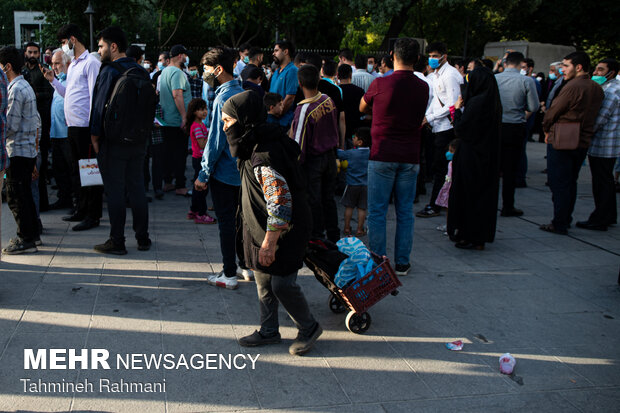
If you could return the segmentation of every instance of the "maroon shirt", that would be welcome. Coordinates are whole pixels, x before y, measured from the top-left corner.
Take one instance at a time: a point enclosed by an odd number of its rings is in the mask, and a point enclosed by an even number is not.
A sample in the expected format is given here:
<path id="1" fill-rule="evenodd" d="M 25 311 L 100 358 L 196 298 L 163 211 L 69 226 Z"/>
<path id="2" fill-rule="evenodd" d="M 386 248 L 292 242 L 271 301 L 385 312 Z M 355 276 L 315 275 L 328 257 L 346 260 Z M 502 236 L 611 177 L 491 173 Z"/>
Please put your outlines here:
<path id="1" fill-rule="evenodd" d="M 300 146 L 302 152 L 300 156 L 300 163 L 304 163 L 306 156 L 314 156 L 321 155 L 337 147 L 339 142 L 338 119 L 338 112 L 333 101 L 326 95 L 319 93 L 314 97 L 306 99 L 301 101 L 296 108 L 292 124 L 293 138 Z"/>
<path id="2" fill-rule="evenodd" d="M 427 83 L 415 76 L 412 71 L 399 70 L 388 76 L 375 79 L 370 86 L 363 98 L 367 104 L 372 106 L 372 126 L 371 130 L 372 140 L 370 155 L 370 160 L 388 162 L 409 163 L 418 164 L 420 160 L 421 127 L 428 101 L 429 89 Z"/>

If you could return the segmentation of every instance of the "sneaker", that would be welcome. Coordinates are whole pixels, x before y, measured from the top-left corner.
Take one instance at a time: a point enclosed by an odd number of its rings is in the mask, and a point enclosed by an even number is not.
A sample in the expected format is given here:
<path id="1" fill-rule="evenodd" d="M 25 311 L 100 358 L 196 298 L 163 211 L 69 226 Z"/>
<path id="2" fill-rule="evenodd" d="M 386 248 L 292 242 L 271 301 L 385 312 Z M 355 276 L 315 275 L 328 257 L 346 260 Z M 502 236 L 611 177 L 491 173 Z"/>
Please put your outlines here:
<path id="1" fill-rule="evenodd" d="M 15 255 L 24 253 L 35 252 L 39 252 L 34 242 L 27 242 L 22 239 L 18 237 L 17 238 L 13 238 L 9 240 L 9 245 L 2 250 L 3 253 L 9 255 Z"/>
<path id="2" fill-rule="evenodd" d="M 187 219 L 189 220 L 193 220 L 198 216 L 196 212 L 190 211 L 187 214 Z"/>
<path id="3" fill-rule="evenodd" d="M 400 276 L 404 276 L 407 275 L 409 270 L 410 270 L 411 266 L 410 264 L 396 264 L 395 269 L 395 271 L 396 275 Z"/>
<path id="4" fill-rule="evenodd" d="M 40 238 L 36 238 L 34 242 L 35 246 L 42 246 L 42 242 Z"/>
<path id="5" fill-rule="evenodd" d="M 416 216 L 422 218 L 439 216 L 440 215 L 440 211 L 436 211 L 432 206 L 428 205 L 424 208 L 424 209 L 416 213 Z"/>
<path id="6" fill-rule="evenodd" d="M 246 347 L 253 347 L 270 344 L 277 344 L 281 342 L 281 337 L 280 333 L 277 333 L 272 336 L 267 337 L 262 335 L 257 329 L 252 334 L 241 338 L 238 341 L 241 346 Z"/>
<path id="7" fill-rule="evenodd" d="M 228 277 L 222 272 L 216 275 L 211 275 L 207 277 L 207 282 L 211 285 L 228 289 L 235 289 L 238 287 L 238 283 L 236 277 Z"/>
<path id="8" fill-rule="evenodd" d="M 95 251 L 101 253 L 119 255 L 126 255 L 127 251 L 125 248 L 124 244 L 116 244 L 112 239 L 108 239 L 105 243 L 93 246 Z"/>
<path id="9" fill-rule="evenodd" d="M 252 270 L 248 269 L 243 269 L 239 267 L 237 269 L 237 276 L 241 277 L 246 281 L 250 281 L 254 280 L 254 275 Z"/>
<path id="10" fill-rule="evenodd" d="M 322 327 L 317 323 L 316 327 L 313 333 L 309 336 L 305 336 L 300 333 L 297 336 L 297 337 L 293 343 L 289 348 L 289 353 L 292 355 L 303 355 L 310 351 L 316 341 L 323 331 Z"/>
<path id="11" fill-rule="evenodd" d="M 152 243 L 151 239 L 149 238 L 145 239 L 147 240 L 137 240 L 138 246 L 137 250 L 138 249 L 140 251 L 146 251 L 150 250 Z"/>
<path id="12" fill-rule="evenodd" d="M 197 224 L 215 224 L 216 220 L 212 217 L 207 214 L 203 215 L 195 215 L 194 222 Z"/>
<path id="13" fill-rule="evenodd" d="M 441 225 L 440 225 L 436 227 L 436 231 L 437 230 L 441 232 L 446 232 L 447 230 L 447 225 L 445 224 Z"/>

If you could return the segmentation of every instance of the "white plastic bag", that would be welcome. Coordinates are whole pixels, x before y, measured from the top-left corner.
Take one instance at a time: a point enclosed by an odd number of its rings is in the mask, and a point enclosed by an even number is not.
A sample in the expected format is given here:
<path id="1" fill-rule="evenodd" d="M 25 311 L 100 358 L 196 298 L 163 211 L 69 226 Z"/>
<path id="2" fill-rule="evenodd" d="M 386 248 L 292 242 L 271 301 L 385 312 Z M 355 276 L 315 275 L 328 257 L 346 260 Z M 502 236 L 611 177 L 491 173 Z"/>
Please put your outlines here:
<path id="1" fill-rule="evenodd" d="M 103 183 L 99 168 L 98 163 L 96 158 L 92 158 L 88 159 L 80 159 L 78 162 L 79 166 L 79 170 L 81 185 L 82 187 L 91 186 L 96 186 L 103 185 Z"/>

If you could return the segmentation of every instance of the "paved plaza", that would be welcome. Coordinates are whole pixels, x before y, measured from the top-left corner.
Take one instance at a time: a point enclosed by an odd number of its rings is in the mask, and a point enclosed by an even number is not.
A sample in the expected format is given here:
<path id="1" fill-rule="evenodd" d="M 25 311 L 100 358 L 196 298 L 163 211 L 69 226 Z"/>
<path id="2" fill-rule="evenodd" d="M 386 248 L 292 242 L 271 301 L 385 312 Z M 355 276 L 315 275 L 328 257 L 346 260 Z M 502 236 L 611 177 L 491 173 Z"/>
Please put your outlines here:
<path id="1" fill-rule="evenodd" d="M 105 209 L 101 227 L 78 234 L 60 219 L 64 211 L 43 213 L 43 245 L 35 255 L 4 256 L 0 268 L 0 411 L 249 412 L 257 411 L 300 412 L 403 412 L 468 411 L 617 412 L 620 400 L 620 225 L 600 233 L 572 227 L 567 237 L 540 231 L 537 225 L 551 221 L 551 194 L 540 171 L 545 167 L 544 144 L 529 143 L 528 188 L 517 189 L 516 206 L 526 212 L 522 218 L 498 218 L 497 240 L 481 252 L 458 250 L 436 227 L 445 222 L 445 216 L 416 220 L 412 268 L 397 296 L 389 296 L 369 310 L 373 322 L 367 334 L 357 336 L 345 329 L 345 314 L 333 314 L 328 307 L 328 293 L 305 267 L 298 279 L 324 332 L 313 351 L 304 357 L 289 356 L 288 349 L 297 332 L 283 310 L 280 315 L 283 343 L 263 348 L 248 349 L 238 346 L 237 338 L 252 333 L 259 321 L 255 284 L 243 281 L 234 292 L 207 285 L 205 276 L 222 270 L 217 225 L 197 225 L 185 219 L 190 199 L 171 195 L 150 204 L 151 251 L 137 252 L 128 209 L 127 255 L 119 257 L 96 254 L 92 245 L 105 241 L 110 230 Z M 194 369 L 24 370 L 24 349 L 70 348 L 107 349 L 111 354 L 146 353 L 260 355 L 254 369 Z M 46 382 L 121 381 L 166 383 L 166 393 L 116 393 L 95 391 L 88 393 L 24 393 L 22 377 Z M 574 220 L 586 220 L 593 207 L 589 168 L 585 166 L 581 174 Z M 15 225 L 7 204 L 2 205 L 2 245 L 15 233 Z M 498 373 L 498 356 L 509 351 L 517 360 L 513 377 Z M 465 343 L 461 352 L 447 350 L 445 343 L 460 339 Z M 394 210 L 389 208 L 389 234 L 394 234 Z M 423 196 L 414 209 L 421 209 L 429 196 Z"/>

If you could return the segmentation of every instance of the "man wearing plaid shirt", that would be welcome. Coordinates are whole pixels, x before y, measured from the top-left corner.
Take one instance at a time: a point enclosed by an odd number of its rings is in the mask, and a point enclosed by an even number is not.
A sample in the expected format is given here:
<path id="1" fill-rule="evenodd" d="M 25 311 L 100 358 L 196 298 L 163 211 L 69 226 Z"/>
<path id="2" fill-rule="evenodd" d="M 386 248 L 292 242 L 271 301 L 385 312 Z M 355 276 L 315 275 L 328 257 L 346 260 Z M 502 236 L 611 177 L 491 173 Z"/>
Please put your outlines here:
<path id="1" fill-rule="evenodd" d="M 36 105 L 36 99 L 33 89 L 20 74 L 23 64 L 23 57 L 15 47 L 8 46 L 0 49 L 0 68 L 6 73 L 9 83 L 6 128 L 6 147 L 10 160 L 10 164 L 6 171 L 7 177 L 7 200 L 17 225 L 17 237 L 10 240 L 9 245 L 1 251 L 6 254 L 17 254 L 37 251 L 36 243 L 39 239 L 37 215 L 31 189 L 31 183 L 38 151 L 37 144 L 38 132 L 41 122 Z"/>
<path id="2" fill-rule="evenodd" d="M 8 82 L 3 70 L 0 69 L 0 249 L 1 247 L 1 217 L 2 199 L 1 195 L 3 184 L 5 170 L 8 166 L 9 160 L 5 145 L 6 125 L 7 95 L 7 88 Z"/>
<path id="3" fill-rule="evenodd" d="M 576 222 L 578 227 L 586 229 L 606 231 L 608 226 L 617 223 L 617 212 L 615 186 L 613 172 L 615 162 L 620 155 L 620 82 L 616 78 L 619 68 L 619 63 L 614 59 L 603 59 L 596 67 L 592 79 L 601 85 L 605 95 L 594 126 L 594 135 L 588 153 L 589 162 L 592 178 L 592 188 L 595 205 L 595 209 L 591 214 L 587 221 Z"/>

